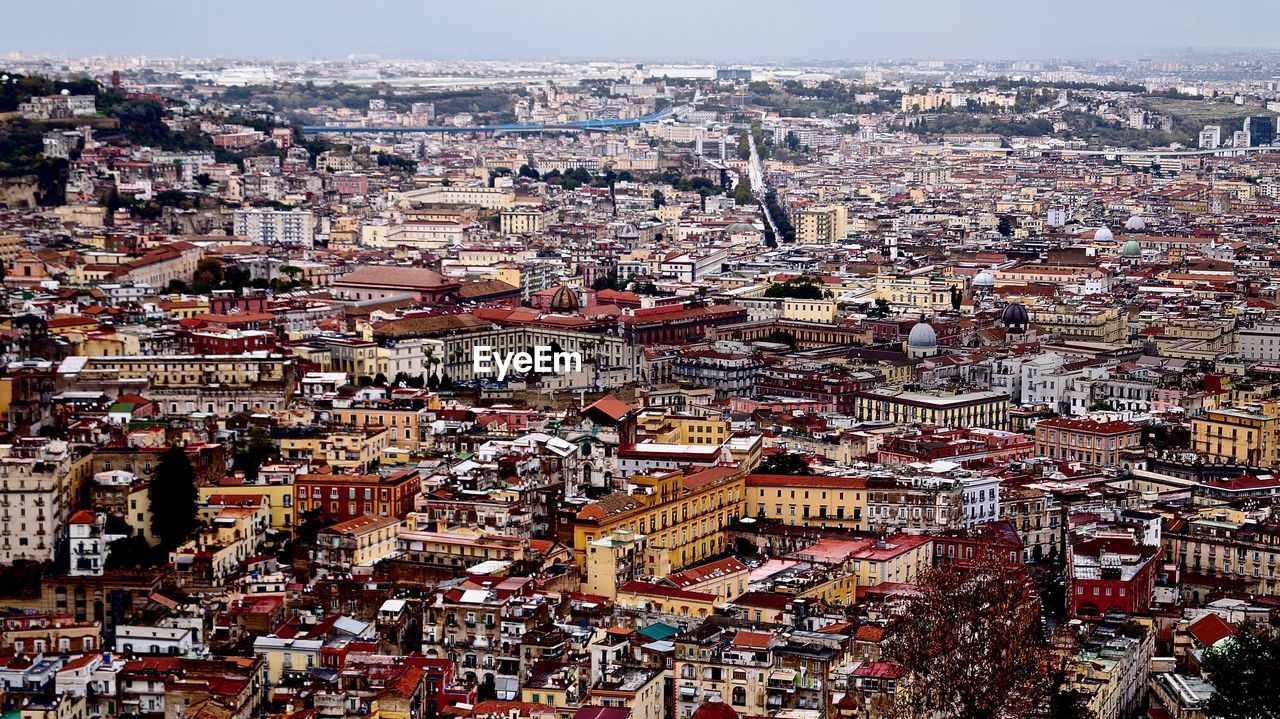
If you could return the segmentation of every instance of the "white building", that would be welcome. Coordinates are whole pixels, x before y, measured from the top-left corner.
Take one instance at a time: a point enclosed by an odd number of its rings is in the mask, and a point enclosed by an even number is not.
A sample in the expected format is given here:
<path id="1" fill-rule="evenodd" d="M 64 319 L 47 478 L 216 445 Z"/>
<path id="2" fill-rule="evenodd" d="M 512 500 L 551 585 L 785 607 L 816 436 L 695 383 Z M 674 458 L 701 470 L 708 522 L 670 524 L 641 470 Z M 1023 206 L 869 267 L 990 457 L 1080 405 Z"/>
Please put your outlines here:
<path id="1" fill-rule="evenodd" d="M 247 237 L 254 243 L 272 245 L 281 244 L 311 247 L 314 243 L 317 226 L 317 219 L 311 211 L 249 210 L 237 210 L 234 215 L 234 234 Z"/>
<path id="2" fill-rule="evenodd" d="M 963 486 L 962 502 L 963 524 L 968 528 L 980 523 L 996 520 L 999 516 L 1000 503 L 999 498 L 1000 478 L 995 476 L 976 476 L 959 478 Z"/>
<path id="3" fill-rule="evenodd" d="M 19 447 L 0 445 L 0 565 L 7 565 L 22 559 L 44 562 L 52 561 L 59 542 L 65 533 L 73 500 L 71 496 L 72 475 L 86 459 L 73 457 L 66 441 L 52 440 L 39 447 Z"/>
<path id="4" fill-rule="evenodd" d="M 1247 328 L 1242 328 L 1237 331 L 1238 355 L 1241 360 L 1256 362 L 1264 361 L 1269 362 L 1280 360 L 1280 324 L 1262 324 Z"/>
<path id="5" fill-rule="evenodd" d="M 68 528 L 69 540 L 69 575 L 74 576 L 102 576 L 109 552 L 109 544 L 105 532 L 105 515 L 87 510 L 81 510 L 71 517 Z"/>
<path id="6" fill-rule="evenodd" d="M 185 618 L 176 617 L 163 620 L 154 626 L 126 625 L 116 625 L 115 650 L 127 654 L 166 655 L 182 656 L 203 649 L 200 633 L 200 617 Z"/>
<path id="7" fill-rule="evenodd" d="M 1221 146 L 1222 128 L 1217 125 L 1207 125 L 1199 132 L 1199 148 L 1204 149 L 1216 149 Z"/>
<path id="8" fill-rule="evenodd" d="M 92 652 L 70 659 L 58 670 L 55 682 L 55 693 L 60 696 L 86 698 L 88 715 L 92 717 L 120 716 L 121 711 L 117 703 L 117 675 L 124 668 L 125 660 L 108 653 Z"/>

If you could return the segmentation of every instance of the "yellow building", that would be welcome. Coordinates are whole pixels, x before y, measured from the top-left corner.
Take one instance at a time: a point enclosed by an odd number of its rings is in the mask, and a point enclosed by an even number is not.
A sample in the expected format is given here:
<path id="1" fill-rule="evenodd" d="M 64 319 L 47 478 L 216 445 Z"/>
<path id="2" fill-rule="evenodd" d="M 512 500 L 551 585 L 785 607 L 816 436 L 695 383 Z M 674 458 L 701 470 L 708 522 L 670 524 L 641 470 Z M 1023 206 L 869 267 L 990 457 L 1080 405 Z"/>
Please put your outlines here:
<path id="1" fill-rule="evenodd" d="M 1127 330 L 1127 317 L 1116 307 L 1085 307 L 1069 305 L 1056 305 L 1050 310 L 1030 309 L 1029 319 L 1032 324 L 1040 326 L 1045 332 L 1059 335 L 1062 339 L 1082 341 L 1117 343 L 1125 341 Z"/>
<path id="2" fill-rule="evenodd" d="M 20 237 L 16 234 L 0 234 L 0 265 L 7 268 L 15 261 L 22 250 L 22 243 Z"/>
<path id="3" fill-rule="evenodd" d="M 683 617 L 705 618 L 711 616 L 715 610 L 715 605 L 721 601 L 716 594 L 686 591 L 663 585 L 639 581 L 633 581 L 619 587 L 616 598 L 616 606 L 620 608 Z"/>
<path id="4" fill-rule="evenodd" d="M 619 667 L 609 666 L 596 684 L 588 690 L 586 705 L 630 709 L 629 719 L 665 719 L 666 707 L 664 691 L 664 672 L 659 669 L 636 667 Z"/>
<path id="5" fill-rule="evenodd" d="M 855 416 L 858 421 L 888 421 L 897 424 L 930 424 L 942 427 L 983 427 L 991 429 L 1008 429 L 1009 419 L 1008 397 L 1001 393 L 986 391 L 951 394 L 936 392 L 908 392 L 891 388 L 860 391 L 855 398 Z"/>
<path id="6" fill-rule="evenodd" d="M 859 528 L 866 510 L 865 492 L 866 482 L 865 478 L 789 476 L 753 474 L 746 477 L 746 504 L 748 517 L 778 520 L 791 525 L 810 525 L 822 528 Z"/>
<path id="7" fill-rule="evenodd" d="M 500 212 L 500 231 L 502 235 L 521 234 L 533 234 L 541 231 L 543 227 L 543 213 L 536 209 L 510 209 Z"/>
<path id="8" fill-rule="evenodd" d="M 887 582 L 904 583 L 914 582 L 920 574 L 932 567 L 932 538 L 924 535 L 897 534 L 882 540 L 876 541 L 866 540 L 869 545 L 850 555 L 846 565 L 855 577 L 858 586 L 869 587 Z"/>
<path id="9" fill-rule="evenodd" d="M 930 90 L 924 93 L 904 94 L 900 100 L 900 111 L 905 112 L 925 112 L 951 106 L 953 93 L 936 90 Z"/>
<path id="10" fill-rule="evenodd" d="M 876 298 L 885 300 L 895 307 L 899 308 L 929 311 L 950 311 L 952 307 L 952 288 L 963 291 L 964 279 L 952 276 L 924 275 L 901 277 L 890 275 L 878 275 L 873 280 Z"/>
<path id="11" fill-rule="evenodd" d="M 838 316 L 838 306 L 834 300 L 827 299 L 819 300 L 787 299 L 783 302 L 782 319 L 792 321 L 823 324 L 834 324 Z"/>
<path id="12" fill-rule="evenodd" d="M 15 713 L 18 719 L 85 719 L 89 716 L 87 696 L 74 696 L 64 693 L 45 701 L 35 701 L 28 703 Z"/>
<path id="13" fill-rule="evenodd" d="M 345 372 L 353 377 L 375 377 L 379 372 L 379 353 L 377 345 L 373 341 L 345 337 L 328 339 L 325 343 L 330 352 L 330 370 Z"/>
<path id="14" fill-rule="evenodd" d="M 745 504 L 744 479 L 740 469 L 717 467 L 687 475 L 679 471 L 653 476 L 636 475 L 627 480 L 633 487 L 632 493 L 614 493 L 587 504 L 577 512 L 572 521 L 574 553 L 581 567 L 590 543 L 617 530 L 647 535 L 649 547 L 667 552 L 670 567 L 678 569 L 726 551 L 725 527 L 743 515 Z"/>
<path id="15" fill-rule="evenodd" d="M 826 604 L 848 606 L 853 605 L 856 601 L 858 578 L 852 573 L 837 571 L 831 575 L 813 583 L 796 594 L 800 598 L 820 600 Z M 779 587 L 774 590 L 785 593 L 783 588 Z"/>
<path id="16" fill-rule="evenodd" d="M 395 554 L 397 550 L 397 530 L 400 522 L 395 518 L 363 515 L 323 529 L 317 535 L 316 547 L 313 551 L 313 559 L 318 568 L 346 572 L 357 566 L 370 566 Z"/>
<path id="17" fill-rule="evenodd" d="M 186 300 L 162 301 L 158 304 L 162 310 L 166 312 L 171 320 L 191 319 L 199 315 L 209 313 L 209 305 L 206 299 Z"/>
<path id="18" fill-rule="evenodd" d="M 206 504 L 212 496 L 217 495 L 228 497 L 252 497 L 265 496 L 268 502 L 269 526 L 273 529 L 291 532 L 294 525 L 293 498 L 293 485 L 291 481 L 286 483 L 268 484 L 246 484 L 208 485 L 199 487 L 199 501 Z"/>
<path id="19" fill-rule="evenodd" d="M 160 538 L 151 527 L 151 487 L 150 482 L 135 482 L 128 489 L 124 496 L 125 509 L 124 521 L 129 527 L 129 535 L 139 537 L 146 540 L 148 545 L 155 546 L 160 545 Z"/>
<path id="20" fill-rule="evenodd" d="M 387 429 L 389 433 L 388 439 L 391 444 L 408 449 L 418 449 L 427 436 L 427 427 L 430 423 L 429 410 L 438 410 L 440 406 L 438 395 L 432 394 L 424 409 L 392 409 L 377 407 L 343 407 L 332 410 L 330 417 L 332 422 L 342 424 L 361 429 L 380 428 Z"/>
<path id="21" fill-rule="evenodd" d="M 581 584 L 581 592 L 611 598 L 616 597 L 618 587 L 637 576 L 654 576 L 665 572 L 666 567 L 659 563 L 667 560 L 666 552 L 648 550 L 647 539 L 644 535 L 638 535 L 626 530 L 616 530 L 606 536 L 589 543 L 584 561 L 585 572 Z"/>
<path id="22" fill-rule="evenodd" d="M 665 584 L 687 591 L 714 594 L 725 602 L 731 601 L 747 591 L 748 585 L 749 568 L 735 557 L 729 557 L 693 567 L 668 575 L 661 581 Z"/>
<path id="23" fill-rule="evenodd" d="M 514 188 L 456 185 L 442 186 L 392 194 L 391 201 L 406 207 L 415 202 L 446 205 L 470 205 L 488 209 L 500 209 L 512 207 L 515 203 L 516 195 Z"/>
<path id="24" fill-rule="evenodd" d="M 1237 464 L 1256 467 L 1272 467 L 1280 460 L 1280 454 L 1277 450 L 1277 429 L 1280 425 L 1280 421 L 1277 417 L 1239 409 L 1211 409 L 1192 419 L 1191 437 L 1193 450 L 1204 455 L 1213 463 Z"/>
<path id="25" fill-rule="evenodd" d="M 114 332 L 79 332 L 74 331 L 66 333 L 67 340 L 72 343 L 73 347 L 72 353 L 76 355 L 89 356 L 129 356 L 138 355 L 141 351 L 140 340 L 136 335 Z"/>
<path id="26" fill-rule="evenodd" d="M 569 667 L 559 667 L 549 672 L 540 672 L 534 674 L 521 683 L 520 701 L 528 705 L 539 705 L 554 707 L 556 719 L 570 719 L 580 704 L 578 699 L 570 700 L 570 694 L 576 691 L 577 684 Z"/>
<path id="27" fill-rule="evenodd" d="M 826 205 L 805 208 L 795 213 L 795 228 L 797 243 L 831 243 L 844 240 L 847 235 L 847 209 L 841 205 Z"/>
<path id="28" fill-rule="evenodd" d="M 528 541 L 506 536 L 487 534 L 477 528 L 461 528 L 445 532 L 437 532 L 402 528 L 397 535 L 398 550 L 403 558 L 412 562 L 433 566 L 462 570 L 487 561 L 499 561 L 516 562 L 525 559 Z"/>
<path id="29" fill-rule="evenodd" d="M 655 442 L 667 444 L 702 445 L 717 445 L 722 444 L 729 439 L 729 426 L 726 421 L 714 418 L 691 415 L 671 414 L 661 411 L 646 410 L 637 417 L 637 431 L 641 434 L 652 434 Z"/>
<path id="30" fill-rule="evenodd" d="M 286 669 L 297 671 L 303 671 L 320 665 L 320 652 L 326 641 L 317 639 L 286 638 L 273 636 L 259 636 L 254 641 L 254 653 L 263 658 L 268 683 L 273 686 L 278 684 Z"/>
<path id="31" fill-rule="evenodd" d="M 287 393 L 283 400 L 287 400 L 292 393 L 293 359 L 280 356 L 145 355 L 139 356 L 84 357 L 62 363 L 58 371 L 68 380 L 148 379 L 153 387 L 178 387 L 216 384 L 232 388 L 260 388 L 264 385 L 283 387 Z"/>
<path id="32" fill-rule="evenodd" d="M 384 450 L 389 444 L 389 427 L 370 426 L 362 429 L 347 429 L 318 432 L 310 436 L 294 437 L 284 437 L 280 439 L 280 454 L 283 459 L 305 461 L 315 465 L 326 464 L 341 473 L 355 473 L 367 471 L 373 467 L 375 462 L 380 461 Z"/>

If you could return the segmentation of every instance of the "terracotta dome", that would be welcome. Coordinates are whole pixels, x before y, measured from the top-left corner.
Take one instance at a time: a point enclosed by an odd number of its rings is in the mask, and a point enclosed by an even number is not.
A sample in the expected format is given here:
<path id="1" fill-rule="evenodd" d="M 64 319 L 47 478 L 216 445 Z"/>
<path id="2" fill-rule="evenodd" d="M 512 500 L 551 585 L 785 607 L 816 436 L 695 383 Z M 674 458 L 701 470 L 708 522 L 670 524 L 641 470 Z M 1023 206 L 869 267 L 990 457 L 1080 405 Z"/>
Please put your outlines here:
<path id="1" fill-rule="evenodd" d="M 566 286 L 561 285 L 553 295 L 550 304 L 550 309 L 554 311 L 572 312 L 576 311 L 580 308 L 581 304 L 576 293 Z"/>
<path id="2" fill-rule="evenodd" d="M 699 706 L 691 715 L 691 719 L 739 719 L 738 713 L 729 704 L 722 702 L 706 702 Z"/>

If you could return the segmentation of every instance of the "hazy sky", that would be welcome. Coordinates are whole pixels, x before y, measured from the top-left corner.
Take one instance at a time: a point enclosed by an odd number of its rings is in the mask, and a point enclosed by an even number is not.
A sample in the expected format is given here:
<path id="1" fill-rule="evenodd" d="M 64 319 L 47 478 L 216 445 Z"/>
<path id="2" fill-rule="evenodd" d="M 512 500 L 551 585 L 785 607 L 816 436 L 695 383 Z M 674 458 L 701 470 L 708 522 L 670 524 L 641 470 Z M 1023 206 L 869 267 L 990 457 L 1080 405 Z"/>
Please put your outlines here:
<path id="1" fill-rule="evenodd" d="M 352 53 L 371 53 L 393 58 L 706 60 L 751 61 L 792 59 L 1126 57 L 1148 54 L 1227 48 L 1275 48 L 1280 46 L 1280 0 L 1052 0 L 724 0 L 619 0 L 615 2 L 550 0 L 173 0 L 0 0 L 0 55 L 9 51 L 130 55 L 340 58 Z"/>

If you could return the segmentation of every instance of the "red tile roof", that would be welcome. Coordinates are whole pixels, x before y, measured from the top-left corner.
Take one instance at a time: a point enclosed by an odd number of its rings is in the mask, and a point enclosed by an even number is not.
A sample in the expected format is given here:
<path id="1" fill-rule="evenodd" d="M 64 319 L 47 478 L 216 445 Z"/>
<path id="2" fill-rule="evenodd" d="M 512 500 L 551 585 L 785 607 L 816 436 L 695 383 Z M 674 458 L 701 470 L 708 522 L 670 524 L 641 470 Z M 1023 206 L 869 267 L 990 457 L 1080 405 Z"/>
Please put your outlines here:
<path id="1" fill-rule="evenodd" d="M 1188 626 L 1188 632 L 1204 647 L 1212 647 L 1219 641 L 1234 634 L 1237 630 L 1234 626 L 1215 614 L 1208 614 Z"/>

